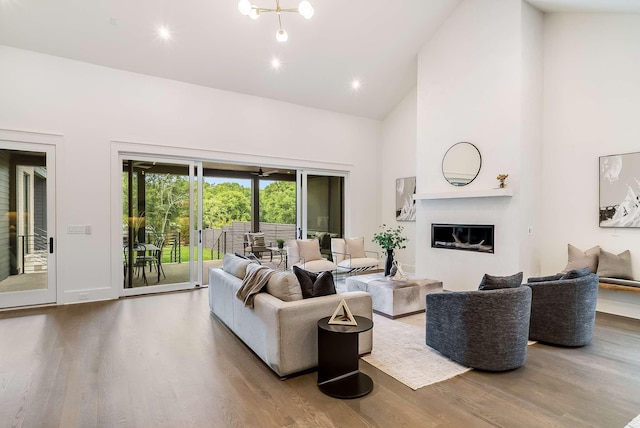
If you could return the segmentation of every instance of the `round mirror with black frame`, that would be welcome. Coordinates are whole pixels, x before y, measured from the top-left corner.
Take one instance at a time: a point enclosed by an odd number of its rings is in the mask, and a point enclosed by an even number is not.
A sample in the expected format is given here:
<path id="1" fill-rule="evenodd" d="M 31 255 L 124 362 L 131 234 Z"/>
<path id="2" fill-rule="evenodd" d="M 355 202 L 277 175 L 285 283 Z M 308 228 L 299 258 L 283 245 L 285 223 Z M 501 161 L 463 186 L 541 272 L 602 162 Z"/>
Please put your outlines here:
<path id="1" fill-rule="evenodd" d="M 455 186 L 464 186 L 472 182 L 478 175 L 481 167 L 482 161 L 480 152 L 474 144 L 467 142 L 460 142 L 451 146 L 447 151 L 442 162 L 442 172 L 445 179 L 451 184 Z"/>

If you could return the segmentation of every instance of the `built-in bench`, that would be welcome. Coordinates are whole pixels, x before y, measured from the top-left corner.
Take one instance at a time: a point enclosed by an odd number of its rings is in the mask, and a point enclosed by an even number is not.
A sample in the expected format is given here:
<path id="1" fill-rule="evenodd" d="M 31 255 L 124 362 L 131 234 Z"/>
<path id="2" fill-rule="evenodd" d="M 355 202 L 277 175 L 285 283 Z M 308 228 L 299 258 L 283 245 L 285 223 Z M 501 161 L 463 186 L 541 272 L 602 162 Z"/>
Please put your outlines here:
<path id="1" fill-rule="evenodd" d="M 621 291 L 633 293 L 640 293 L 640 281 L 634 280 L 629 280 L 613 278 L 601 277 L 599 279 L 599 287 L 603 289 L 615 291 Z"/>

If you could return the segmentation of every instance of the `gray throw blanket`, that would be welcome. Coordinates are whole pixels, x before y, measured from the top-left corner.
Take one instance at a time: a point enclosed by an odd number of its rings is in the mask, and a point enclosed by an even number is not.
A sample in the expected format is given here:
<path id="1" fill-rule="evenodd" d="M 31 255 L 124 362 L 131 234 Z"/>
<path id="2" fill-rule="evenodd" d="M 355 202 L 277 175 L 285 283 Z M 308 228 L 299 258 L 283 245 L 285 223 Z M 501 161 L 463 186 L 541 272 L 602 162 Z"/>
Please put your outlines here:
<path id="1" fill-rule="evenodd" d="M 254 295 L 260 292 L 267 283 L 270 277 L 275 271 L 267 267 L 251 263 L 253 264 L 248 265 L 246 275 L 240 287 L 236 293 L 237 298 L 243 301 L 245 307 L 253 308 Z"/>

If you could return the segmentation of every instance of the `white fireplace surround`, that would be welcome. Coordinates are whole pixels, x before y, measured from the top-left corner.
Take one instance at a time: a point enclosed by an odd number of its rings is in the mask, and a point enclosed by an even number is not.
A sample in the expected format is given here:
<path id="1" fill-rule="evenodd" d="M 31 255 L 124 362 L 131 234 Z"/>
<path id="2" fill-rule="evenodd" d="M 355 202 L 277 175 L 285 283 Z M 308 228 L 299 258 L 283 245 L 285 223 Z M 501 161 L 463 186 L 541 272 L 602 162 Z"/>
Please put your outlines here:
<path id="1" fill-rule="evenodd" d="M 437 192 L 423 193 L 414 195 L 415 200 L 451 199 L 472 198 L 499 197 L 512 197 L 514 193 L 512 188 L 495 188 L 491 189 L 485 189 L 463 190 L 444 192 Z"/>

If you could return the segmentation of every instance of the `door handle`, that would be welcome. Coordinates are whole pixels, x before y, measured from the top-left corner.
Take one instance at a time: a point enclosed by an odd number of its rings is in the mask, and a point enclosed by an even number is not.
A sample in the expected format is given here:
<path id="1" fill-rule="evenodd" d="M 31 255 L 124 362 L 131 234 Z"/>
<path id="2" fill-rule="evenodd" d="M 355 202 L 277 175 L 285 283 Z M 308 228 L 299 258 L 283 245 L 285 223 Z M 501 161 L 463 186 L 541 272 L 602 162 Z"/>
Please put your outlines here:
<path id="1" fill-rule="evenodd" d="M 51 237 L 49 239 L 49 253 L 52 254 L 54 253 L 54 239 L 55 238 Z"/>

